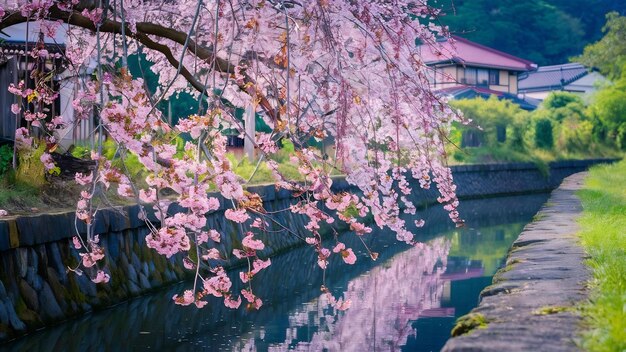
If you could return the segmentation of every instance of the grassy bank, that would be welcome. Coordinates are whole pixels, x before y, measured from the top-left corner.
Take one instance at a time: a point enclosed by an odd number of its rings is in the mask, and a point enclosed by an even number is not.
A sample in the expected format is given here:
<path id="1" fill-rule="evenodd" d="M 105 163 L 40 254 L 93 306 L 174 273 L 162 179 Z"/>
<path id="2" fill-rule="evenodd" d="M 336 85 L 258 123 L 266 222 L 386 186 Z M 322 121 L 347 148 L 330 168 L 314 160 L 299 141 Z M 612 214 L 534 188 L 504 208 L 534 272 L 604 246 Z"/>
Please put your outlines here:
<path id="1" fill-rule="evenodd" d="M 585 318 L 582 346 L 587 351 L 626 351 L 626 159 L 617 164 L 592 168 L 583 188 L 579 193 L 584 210 L 579 222 L 582 229 L 580 236 L 584 247 L 590 256 L 588 263 L 593 272 L 593 279 L 590 285 L 590 302 L 583 307 Z"/>

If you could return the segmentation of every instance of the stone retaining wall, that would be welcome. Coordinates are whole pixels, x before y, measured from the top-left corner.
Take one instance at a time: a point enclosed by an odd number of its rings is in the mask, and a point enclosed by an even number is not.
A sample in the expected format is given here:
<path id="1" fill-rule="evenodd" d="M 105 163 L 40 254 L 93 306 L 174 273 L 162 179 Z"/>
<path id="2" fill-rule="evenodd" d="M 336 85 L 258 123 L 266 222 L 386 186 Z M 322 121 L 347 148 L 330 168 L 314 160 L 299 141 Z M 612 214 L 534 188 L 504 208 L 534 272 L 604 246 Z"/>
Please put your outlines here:
<path id="1" fill-rule="evenodd" d="M 80 257 L 72 248 L 71 239 L 75 233 L 74 213 L 68 213 L 25 216 L 0 221 L 0 341 L 11 339 L 44 326 L 96 309 L 110 306 L 130 298 L 184 279 L 186 275 L 177 263 L 181 257 L 166 258 L 145 247 L 145 237 L 148 231 L 143 222 L 138 219 L 138 206 L 130 206 L 117 209 L 109 209 L 98 212 L 95 232 L 99 233 L 106 256 L 106 267 L 112 276 L 110 284 L 94 284 L 86 277 L 67 272 L 67 267 L 75 267 Z M 462 166 L 452 167 L 460 198 L 475 198 L 548 191 L 558 186 L 563 178 L 586 169 L 591 165 L 609 160 L 562 161 L 551 165 L 549 175 L 544 175 L 532 164 L 523 163 Z M 224 218 L 222 209 L 208 216 L 208 226 L 222 233 L 222 240 L 218 248 L 227 260 L 226 265 L 238 265 L 230 257 L 233 248 L 241 248 L 241 235 L 236 227 Z M 273 186 L 255 186 L 248 189 L 261 195 L 268 211 L 283 209 L 293 202 L 290 192 L 275 190 Z M 262 256 L 269 256 L 303 243 L 300 239 L 290 235 L 260 235 L 266 244 Z M 276 219 L 300 234 L 306 220 L 289 212 L 279 212 Z M 425 205 L 436 202 L 436 191 L 416 190 L 413 199 L 416 204 Z M 345 180 L 337 178 L 333 186 L 336 191 L 350 188 Z M 84 232 L 84 227 L 78 224 L 78 230 Z M 220 198 L 224 210 L 228 206 Z"/>

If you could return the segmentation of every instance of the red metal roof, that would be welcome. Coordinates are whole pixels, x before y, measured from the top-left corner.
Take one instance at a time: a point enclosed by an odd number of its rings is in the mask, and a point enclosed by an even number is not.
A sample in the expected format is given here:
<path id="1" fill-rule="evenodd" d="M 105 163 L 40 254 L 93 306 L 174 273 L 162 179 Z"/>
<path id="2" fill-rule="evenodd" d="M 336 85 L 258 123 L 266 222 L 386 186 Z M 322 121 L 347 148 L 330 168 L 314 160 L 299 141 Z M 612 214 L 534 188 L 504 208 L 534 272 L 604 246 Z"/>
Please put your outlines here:
<path id="1" fill-rule="evenodd" d="M 457 36 L 452 36 L 452 44 L 450 40 L 439 42 L 440 47 L 438 51 L 429 46 L 422 46 L 421 55 L 424 62 L 430 65 L 439 63 L 454 62 L 469 66 L 504 69 L 515 71 L 528 71 L 536 69 L 537 65 L 532 62 L 465 39 Z"/>

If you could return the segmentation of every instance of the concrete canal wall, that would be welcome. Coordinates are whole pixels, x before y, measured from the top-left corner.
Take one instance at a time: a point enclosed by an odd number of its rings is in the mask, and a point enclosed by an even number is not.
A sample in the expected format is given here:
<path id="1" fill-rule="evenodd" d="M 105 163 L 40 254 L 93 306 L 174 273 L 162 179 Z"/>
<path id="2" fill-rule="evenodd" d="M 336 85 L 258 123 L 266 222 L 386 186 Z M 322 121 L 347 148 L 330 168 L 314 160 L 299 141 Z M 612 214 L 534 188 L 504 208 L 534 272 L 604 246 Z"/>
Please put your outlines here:
<path id="1" fill-rule="evenodd" d="M 179 256 L 167 259 L 146 247 L 145 240 L 148 230 L 143 222 L 138 219 L 139 208 L 135 205 L 118 209 L 109 209 L 98 212 L 95 225 L 106 255 L 106 270 L 112 275 L 110 284 L 94 284 L 85 276 L 67 272 L 67 267 L 75 267 L 80 258 L 71 243 L 75 228 L 74 213 L 46 214 L 19 217 L 0 221 L 0 341 L 11 339 L 50 324 L 100 308 L 107 307 L 136 296 L 185 279 L 186 273 L 181 269 Z M 509 164 L 458 166 L 452 168 L 460 199 L 475 198 L 548 191 L 556 188 L 565 177 L 587 169 L 591 165 L 608 160 L 562 161 L 551 164 L 549 175 L 545 175 L 532 164 L 519 163 Z M 227 206 L 222 198 L 223 209 L 208 216 L 208 226 L 217 230 L 223 235 L 218 248 L 227 259 L 226 266 L 238 264 L 229 258 L 233 248 L 241 248 L 241 235 L 236 227 L 224 218 L 223 211 Z M 249 189 L 263 196 L 265 210 L 269 211 L 284 209 L 294 201 L 289 192 L 275 190 L 273 186 L 256 186 Z M 258 236 L 267 244 L 263 256 L 272 255 L 303 243 L 299 238 L 286 234 Z M 306 220 L 289 212 L 281 212 L 276 215 L 278 223 L 287 224 L 296 232 L 301 232 Z M 413 199 L 416 204 L 434 204 L 437 195 L 435 191 L 416 190 Z M 336 179 L 333 186 L 337 191 L 351 188 L 344 179 Z M 85 228 L 79 225 L 78 230 L 83 232 Z"/>
<path id="2" fill-rule="evenodd" d="M 587 256 L 576 235 L 579 230 L 576 220 L 582 210 L 582 206 L 575 192 L 582 187 L 585 173 L 579 173 L 566 178 L 558 189 L 552 192 L 550 198 L 538 213 L 534 221 L 527 225 L 514 243 L 507 259 L 507 265 L 494 276 L 493 284 L 480 293 L 480 304 L 467 315 L 460 318 L 452 332 L 454 336 L 443 348 L 443 352 L 478 351 L 492 352 L 509 351 L 530 351 L 561 352 L 581 350 L 576 344 L 577 328 L 583 323 L 580 314 L 574 307 L 588 297 L 586 284 L 591 277 L 590 272 L 584 262 Z"/>

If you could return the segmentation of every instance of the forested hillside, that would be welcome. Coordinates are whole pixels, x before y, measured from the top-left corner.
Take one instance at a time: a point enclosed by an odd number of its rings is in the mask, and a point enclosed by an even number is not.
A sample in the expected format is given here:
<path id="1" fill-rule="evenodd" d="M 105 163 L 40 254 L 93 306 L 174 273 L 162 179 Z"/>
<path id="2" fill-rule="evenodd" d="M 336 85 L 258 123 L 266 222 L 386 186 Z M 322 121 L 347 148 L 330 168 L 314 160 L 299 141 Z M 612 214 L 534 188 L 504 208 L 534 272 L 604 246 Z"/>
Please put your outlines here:
<path id="1" fill-rule="evenodd" d="M 535 62 L 540 65 L 558 64 L 567 62 L 570 57 L 579 55 L 587 44 L 596 41 L 602 37 L 602 27 L 605 22 L 605 14 L 613 10 L 626 16 L 626 1 L 618 0 L 439 0 L 430 2 L 444 10 L 446 16 L 442 16 L 441 21 L 450 27 L 453 33 L 474 41 Z"/>

